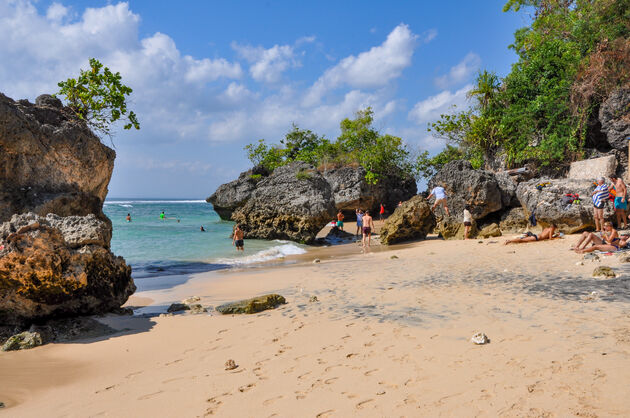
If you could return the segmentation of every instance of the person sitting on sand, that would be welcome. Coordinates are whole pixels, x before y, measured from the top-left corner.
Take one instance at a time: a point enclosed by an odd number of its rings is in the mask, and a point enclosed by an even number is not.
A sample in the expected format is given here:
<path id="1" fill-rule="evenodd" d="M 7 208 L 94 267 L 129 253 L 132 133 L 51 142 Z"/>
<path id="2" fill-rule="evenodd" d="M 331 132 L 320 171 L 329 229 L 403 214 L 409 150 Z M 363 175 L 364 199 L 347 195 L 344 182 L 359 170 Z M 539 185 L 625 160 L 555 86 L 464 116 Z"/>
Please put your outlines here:
<path id="1" fill-rule="evenodd" d="M 623 245 L 620 245 L 621 239 L 617 231 L 613 227 L 611 222 L 604 222 L 604 231 L 601 238 L 596 234 L 591 232 L 584 232 L 580 238 L 576 246 L 572 249 L 578 253 L 591 252 L 596 250 L 607 251 L 616 251 L 621 247 L 625 246 L 625 240 Z M 593 244 L 593 247 L 587 248 L 589 244 Z"/>
<path id="2" fill-rule="evenodd" d="M 371 236 L 372 230 L 374 226 L 373 220 L 368 210 L 366 210 L 363 217 L 363 230 L 362 228 L 363 233 L 362 244 L 365 249 L 370 247 Z"/>
<path id="3" fill-rule="evenodd" d="M 541 241 L 546 240 L 550 240 L 554 238 L 554 234 L 558 226 L 553 222 L 550 227 L 545 228 L 541 233 L 537 235 L 531 232 L 527 232 L 525 237 L 512 239 L 513 240 L 508 240 L 503 244 L 506 245 L 512 243 L 521 243 Z"/>
<path id="4" fill-rule="evenodd" d="M 357 208 L 355 212 L 356 214 L 356 223 L 357 227 L 355 236 L 356 235 L 358 236 L 363 233 L 362 232 L 363 222 L 362 223 L 363 216 L 363 212 L 362 210 Z"/>
<path id="5" fill-rule="evenodd" d="M 235 227 L 233 235 L 233 245 L 235 245 L 237 250 L 244 251 L 244 231 L 241 229 L 239 224 L 238 223 Z"/>
<path id="6" fill-rule="evenodd" d="M 337 226 L 342 232 L 343 230 L 343 220 L 345 217 L 340 209 L 337 214 Z"/>
<path id="7" fill-rule="evenodd" d="M 438 205 L 442 205 L 444 209 L 447 217 L 449 216 L 449 212 L 447 204 L 447 199 L 445 189 L 441 185 L 433 188 L 433 189 L 427 198 L 428 201 L 433 196 L 435 196 L 435 202 L 431 209 L 433 212 Z"/>

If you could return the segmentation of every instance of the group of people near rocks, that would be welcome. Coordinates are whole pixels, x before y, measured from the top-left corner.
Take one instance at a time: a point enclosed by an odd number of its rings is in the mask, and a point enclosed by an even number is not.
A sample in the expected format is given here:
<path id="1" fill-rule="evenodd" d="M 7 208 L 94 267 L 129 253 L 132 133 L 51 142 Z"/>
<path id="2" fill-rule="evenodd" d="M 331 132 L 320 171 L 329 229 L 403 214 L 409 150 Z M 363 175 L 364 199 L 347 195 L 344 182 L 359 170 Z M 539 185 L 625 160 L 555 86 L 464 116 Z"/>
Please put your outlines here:
<path id="1" fill-rule="evenodd" d="M 627 199 L 627 188 L 623 180 L 615 175 L 610 175 L 610 185 L 603 176 L 596 181 L 596 186 L 591 195 L 593 204 L 595 232 L 583 232 L 577 244 L 571 249 L 579 253 L 586 253 L 596 251 L 611 252 L 626 248 L 630 242 L 630 235 L 620 235 L 611 222 L 604 219 L 604 211 L 607 203 L 612 200 L 618 228 L 627 229 L 629 216 L 626 212 L 628 208 Z M 503 244 L 535 242 L 554 239 L 558 237 L 557 231 L 558 227 L 554 222 L 538 234 L 528 231 L 521 237 L 508 240 Z M 430 210 L 434 211 L 439 205 L 443 208 L 446 216 L 449 216 L 446 191 L 441 184 L 432 189 L 427 199 L 436 198 Z M 464 238 L 468 240 L 472 224 L 471 206 L 465 205 L 463 212 Z"/>

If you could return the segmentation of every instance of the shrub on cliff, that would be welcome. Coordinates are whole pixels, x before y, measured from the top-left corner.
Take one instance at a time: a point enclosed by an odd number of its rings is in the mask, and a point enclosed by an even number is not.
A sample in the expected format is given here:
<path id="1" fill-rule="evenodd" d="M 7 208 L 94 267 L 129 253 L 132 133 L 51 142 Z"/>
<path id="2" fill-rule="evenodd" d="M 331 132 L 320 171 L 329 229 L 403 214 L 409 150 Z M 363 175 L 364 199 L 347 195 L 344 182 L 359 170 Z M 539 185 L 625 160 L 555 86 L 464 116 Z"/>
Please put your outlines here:
<path id="1" fill-rule="evenodd" d="M 125 120 L 124 129 L 141 128 L 135 113 L 127 109 L 126 96 L 132 93 L 132 89 L 121 82 L 122 77 L 119 72 L 114 73 L 107 67 L 94 58 L 90 58 L 90 70 L 81 70 L 78 78 L 70 78 L 57 84 L 61 88 L 57 94 L 63 96 L 68 105 L 73 111 L 77 117 L 85 121 L 91 129 L 101 134 L 110 135 L 112 124 L 120 119 Z"/>
<path id="2" fill-rule="evenodd" d="M 291 129 L 281 141 L 279 145 L 268 145 L 263 138 L 256 143 L 247 145 L 245 149 L 248 157 L 255 166 L 263 166 L 270 171 L 294 161 L 300 161 L 326 168 L 347 165 L 361 165 L 366 171 L 365 179 L 368 183 L 374 184 L 388 174 L 401 171 L 415 178 L 417 172 L 415 163 L 410 152 L 401 138 L 386 134 L 382 134 L 373 127 L 373 110 L 369 108 L 359 111 L 353 119 L 346 118 L 341 123 L 341 135 L 333 142 L 308 130 L 301 129 L 294 124 Z"/>

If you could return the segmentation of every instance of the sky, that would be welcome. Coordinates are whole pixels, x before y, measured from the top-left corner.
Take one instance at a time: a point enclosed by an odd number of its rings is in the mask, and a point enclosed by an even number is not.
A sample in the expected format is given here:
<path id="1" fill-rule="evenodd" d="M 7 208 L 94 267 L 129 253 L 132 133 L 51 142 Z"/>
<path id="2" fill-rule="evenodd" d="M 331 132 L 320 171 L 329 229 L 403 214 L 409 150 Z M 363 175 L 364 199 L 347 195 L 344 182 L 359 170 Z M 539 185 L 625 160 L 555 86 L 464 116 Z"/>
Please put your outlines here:
<path id="1" fill-rule="evenodd" d="M 427 124 L 443 113 L 468 107 L 466 95 L 479 69 L 489 69 L 504 77 L 517 57 L 508 47 L 516 29 L 527 25 L 531 17 L 526 13 L 501 12 L 505 0 L 424 2 L 420 1 L 238 1 L 177 1 L 153 0 L 124 2 L 83 0 L 61 1 L 0 0 L 0 91 L 13 99 L 27 98 L 32 101 L 40 94 L 57 92 L 57 82 L 78 75 L 80 69 L 86 69 L 91 56 L 122 76 L 123 82 L 133 88 L 128 105 L 139 117 L 141 130 L 126 131 L 119 125 L 112 140 L 103 139 L 118 152 L 109 191 L 109 198 L 204 198 L 251 166 L 243 149 L 245 145 L 262 138 L 276 144 L 294 124 L 332 139 L 339 135 L 339 121 L 370 105 L 375 113 L 375 126 L 384 133 L 400 136 L 412 151 L 426 150 L 435 155 L 445 144 L 427 132 Z"/>

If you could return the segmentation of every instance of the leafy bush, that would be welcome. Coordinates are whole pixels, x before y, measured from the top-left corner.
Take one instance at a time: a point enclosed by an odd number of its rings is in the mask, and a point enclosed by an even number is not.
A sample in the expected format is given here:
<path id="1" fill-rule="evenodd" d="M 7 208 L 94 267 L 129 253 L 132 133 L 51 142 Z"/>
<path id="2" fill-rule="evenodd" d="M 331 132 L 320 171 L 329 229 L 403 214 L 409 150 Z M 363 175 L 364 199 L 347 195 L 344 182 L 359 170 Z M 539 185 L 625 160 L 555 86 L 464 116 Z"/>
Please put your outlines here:
<path id="1" fill-rule="evenodd" d="M 296 174 L 296 178 L 299 180 L 307 180 L 311 178 L 311 174 L 307 171 L 305 170 L 301 170 Z"/>
<path id="2" fill-rule="evenodd" d="M 258 181 L 262 179 L 262 175 L 260 174 L 253 174 L 249 176 L 251 177 L 250 178 L 255 181 L 257 182 Z"/>

